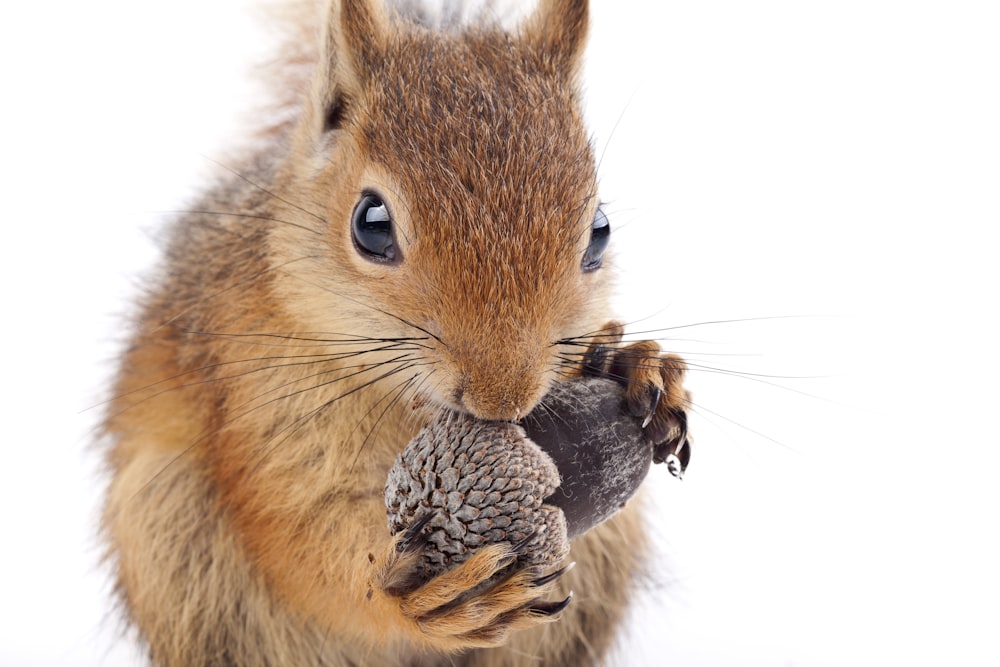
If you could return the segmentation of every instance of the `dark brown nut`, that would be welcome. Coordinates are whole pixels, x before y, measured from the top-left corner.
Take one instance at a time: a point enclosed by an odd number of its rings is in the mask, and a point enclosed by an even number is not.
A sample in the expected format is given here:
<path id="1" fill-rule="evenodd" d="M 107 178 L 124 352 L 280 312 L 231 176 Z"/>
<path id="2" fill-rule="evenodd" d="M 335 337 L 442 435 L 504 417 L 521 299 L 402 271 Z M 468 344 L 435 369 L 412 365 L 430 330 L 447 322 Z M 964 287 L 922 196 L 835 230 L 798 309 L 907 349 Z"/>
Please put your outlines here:
<path id="1" fill-rule="evenodd" d="M 619 383 L 605 378 L 585 378 L 556 384 L 545 397 L 540 408 L 534 410 L 521 422 L 526 434 L 552 458 L 560 472 L 562 483 L 545 502 L 560 508 L 565 514 L 569 539 L 574 538 L 613 516 L 635 494 L 651 466 L 654 445 L 646 436 L 639 419 L 629 414 L 625 400 L 625 390 Z"/>

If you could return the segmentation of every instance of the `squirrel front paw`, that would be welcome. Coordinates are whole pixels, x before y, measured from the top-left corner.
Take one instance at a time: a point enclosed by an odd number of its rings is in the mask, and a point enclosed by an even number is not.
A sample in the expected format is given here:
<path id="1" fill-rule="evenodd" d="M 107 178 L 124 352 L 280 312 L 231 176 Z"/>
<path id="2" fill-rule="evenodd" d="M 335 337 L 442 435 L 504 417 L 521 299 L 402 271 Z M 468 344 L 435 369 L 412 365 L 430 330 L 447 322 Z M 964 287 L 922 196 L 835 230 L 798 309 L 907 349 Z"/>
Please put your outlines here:
<path id="1" fill-rule="evenodd" d="M 666 462 L 671 472 L 678 477 L 682 476 L 688 465 L 691 449 L 687 421 L 687 411 L 690 406 L 690 394 L 682 385 L 688 365 L 676 354 L 664 354 L 656 341 L 648 340 L 623 344 L 624 325 L 612 320 L 594 335 L 583 357 L 581 374 L 612 378 L 625 385 L 628 409 L 634 416 L 642 418 L 644 428 L 655 445 L 653 456 L 656 463 Z"/>
<path id="2" fill-rule="evenodd" d="M 398 535 L 381 557 L 369 556 L 373 566 L 368 594 L 369 598 L 376 596 L 396 609 L 416 640 L 436 649 L 448 651 L 479 647 L 493 647 L 502 644 L 512 631 L 549 622 L 570 603 L 572 593 L 561 601 L 545 601 L 557 581 L 572 565 L 566 566 L 546 575 L 536 566 L 524 566 L 522 557 L 531 541 L 531 537 L 515 544 L 503 543 L 484 546 L 459 565 L 430 579 L 425 578 L 420 555 L 426 544 L 421 532 L 427 522 L 423 519 Z"/>

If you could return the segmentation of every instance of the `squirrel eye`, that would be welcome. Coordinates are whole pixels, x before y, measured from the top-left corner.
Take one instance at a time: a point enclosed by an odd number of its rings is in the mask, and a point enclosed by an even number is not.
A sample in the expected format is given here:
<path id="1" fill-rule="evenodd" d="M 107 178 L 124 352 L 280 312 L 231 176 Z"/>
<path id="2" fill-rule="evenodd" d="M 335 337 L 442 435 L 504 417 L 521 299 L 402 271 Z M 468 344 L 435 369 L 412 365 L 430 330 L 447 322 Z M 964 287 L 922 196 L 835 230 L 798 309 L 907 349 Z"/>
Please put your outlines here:
<path id="1" fill-rule="evenodd" d="M 604 253 L 609 243 L 611 229 L 607 216 L 599 206 L 595 213 L 588 247 L 585 253 L 581 264 L 583 271 L 588 272 L 596 270 L 601 266 Z"/>
<path id="2" fill-rule="evenodd" d="M 352 217 L 352 237 L 355 245 L 360 254 L 371 260 L 381 262 L 392 262 L 396 260 L 396 249 L 394 243 L 392 219 L 385 204 L 377 195 L 370 193 L 364 193 L 355 207 Z"/>

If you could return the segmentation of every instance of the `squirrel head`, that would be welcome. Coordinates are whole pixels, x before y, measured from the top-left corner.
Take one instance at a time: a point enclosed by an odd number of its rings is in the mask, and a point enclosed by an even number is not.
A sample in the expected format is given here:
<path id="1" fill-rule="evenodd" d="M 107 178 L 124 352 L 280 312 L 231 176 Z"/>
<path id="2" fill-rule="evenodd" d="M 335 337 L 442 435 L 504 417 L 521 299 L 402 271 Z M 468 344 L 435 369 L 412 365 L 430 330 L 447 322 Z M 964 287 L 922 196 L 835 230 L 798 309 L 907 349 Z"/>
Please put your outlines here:
<path id="1" fill-rule="evenodd" d="M 594 333 L 607 319 L 607 262 L 601 259 L 610 231 L 597 197 L 596 164 L 581 113 L 578 79 L 589 17 L 585 0 L 544 0 L 516 32 L 487 27 L 435 32 L 390 15 L 374 0 L 345 0 L 331 5 L 309 100 L 292 140 L 292 191 L 299 193 L 298 201 L 325 221 L 317 237 L 292 226 L 282 227 L 288 272 L 303 278 L 289 283 L 294 311 L 310 330 L 420 339 L 421 390 L 433 400 L 487 419 L 517 419 L 529 412 L 560 374 L 560 339 Z"/>

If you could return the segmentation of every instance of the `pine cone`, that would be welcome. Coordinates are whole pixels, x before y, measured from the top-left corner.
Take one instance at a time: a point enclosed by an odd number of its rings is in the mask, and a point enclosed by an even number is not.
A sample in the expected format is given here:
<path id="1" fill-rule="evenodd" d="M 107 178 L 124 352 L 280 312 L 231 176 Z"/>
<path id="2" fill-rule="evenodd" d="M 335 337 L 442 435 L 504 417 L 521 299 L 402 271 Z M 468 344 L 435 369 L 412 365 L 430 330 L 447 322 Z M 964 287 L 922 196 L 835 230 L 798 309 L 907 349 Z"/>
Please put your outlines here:
<path id="1" fill-rule="evenodd" d="M 423 573 L 428 579 L 465 561 L 477 547 L 489 543 L 527 543 L 523 551 L 526 564 L 544 566 L 557 564 L 568 552 L 565 520 L 560 509 L 541 504 L 559 485 L 559 473 L 553 461 L 534 443 L 525 437 L 523 429 L 512 423 L 482 421 L 461 413 L 447 411 L 419 432 L 398 457 L 388 476 L 385 493 L 390 529 L 393 534 L 401 532 L 428 513 L 433 514 L 423 531 L 428 546 L 423 553 Z"/>

